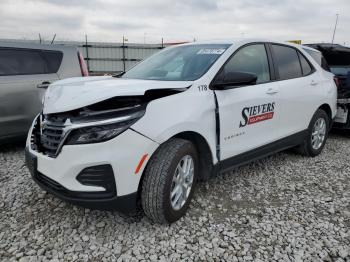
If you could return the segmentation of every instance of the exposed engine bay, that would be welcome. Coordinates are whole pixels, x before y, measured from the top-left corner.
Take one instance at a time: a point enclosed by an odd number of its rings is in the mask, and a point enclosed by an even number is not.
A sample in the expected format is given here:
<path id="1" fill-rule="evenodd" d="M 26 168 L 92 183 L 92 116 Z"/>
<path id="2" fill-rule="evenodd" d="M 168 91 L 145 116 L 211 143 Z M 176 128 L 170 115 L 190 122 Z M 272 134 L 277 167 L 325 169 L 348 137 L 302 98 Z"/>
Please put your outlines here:
<path id="1" fill-rule="evenodd" d="M 185 91 L 187 88 L 179 89 L 159 89 L 147 90 L 143 96 L 127 96 L 115 97 L 102 101 L 77 109 L 65 112 L 46 114 L 40 114 L 37 118 L 34 123 L 31 141 L 32 149 L 51 157 L 56 157 L 64 145 L 93 143 L 97 141 L 102 141 L 111 139 L 127 129 L 145 114 L 146 108 L 148 103 L 153 100 L 172 95 Z"/>

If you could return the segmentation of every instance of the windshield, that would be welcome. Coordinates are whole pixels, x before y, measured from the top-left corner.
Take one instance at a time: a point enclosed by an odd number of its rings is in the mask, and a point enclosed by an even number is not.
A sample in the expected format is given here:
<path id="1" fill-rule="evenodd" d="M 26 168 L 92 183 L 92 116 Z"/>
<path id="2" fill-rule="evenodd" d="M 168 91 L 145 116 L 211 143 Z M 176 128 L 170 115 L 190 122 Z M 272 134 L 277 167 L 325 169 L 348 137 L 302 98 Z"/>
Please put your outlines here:
<path id="1" fill-rule="evenodd" d="M 198 79 L 207 72 L 214 63 L 226 50 L 231 45 L 227 44 L 200 44 L 196 45 L 188 45 L 175 47 L 163 50 L 140 63 L 125 73 L 122 78 L 153 80 L 176 81 L 190 81 Z"/>
<path id="2" fill-rule="evenodd" d="M 330 69 L 333 74 L 338 75 L 347 75 L 350 70 L 350 65 L 348 66 L 330 66 Z"/>

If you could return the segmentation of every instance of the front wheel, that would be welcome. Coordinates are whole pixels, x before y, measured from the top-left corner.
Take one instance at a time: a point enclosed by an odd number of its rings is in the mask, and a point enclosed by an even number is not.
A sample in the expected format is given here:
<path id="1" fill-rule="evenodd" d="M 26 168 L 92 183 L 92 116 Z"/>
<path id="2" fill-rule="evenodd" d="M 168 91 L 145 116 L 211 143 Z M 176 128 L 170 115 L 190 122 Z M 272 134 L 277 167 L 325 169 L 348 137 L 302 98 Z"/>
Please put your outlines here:
<path id="1" fill-rule="evenodd" d="M 186 212 L 193 194 L 194 189 L 196 182 L 198 170 L 198 158 L 195 146 L 189 141 L 182 139 L 174 138 L 161 145 L 152 157 L 146 168 L 142 184 L 141 201 L 143 210 L 148 217 L 155 222 L 160 223 L 170 223 L 174 222 L 183 216 Z"/>
<path id="2" fill-rule="evenodd" d="M 304 155 L 314 157 L 320 154 L 324 147 L 327 139 L 330 125 L 330 120 L 328 114 L 324 110 L 318 109 L 314 115 L 311 121 L 308 129 L 308 133 L 306 138 L 302 145 L 299 147 L 299 151 Z"/>

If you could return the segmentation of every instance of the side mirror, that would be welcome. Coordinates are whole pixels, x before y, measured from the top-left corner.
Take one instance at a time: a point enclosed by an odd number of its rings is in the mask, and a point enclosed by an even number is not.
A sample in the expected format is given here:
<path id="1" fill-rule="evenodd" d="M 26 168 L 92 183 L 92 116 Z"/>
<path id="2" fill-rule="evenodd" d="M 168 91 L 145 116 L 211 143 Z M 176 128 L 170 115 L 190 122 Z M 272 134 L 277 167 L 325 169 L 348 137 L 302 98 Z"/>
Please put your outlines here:
<path id="1" fill-rule="evenodd" d="M 223 73 L 219 74 L 217 78 L 213 81 L 212 85 L 212 89 L 217 90 L 223 90 L 230 89 L 234 88 L 238 86 L 251 85 L 255 85 L 257 80 L 257 75 L 253 74 L 254 73 L 240 72 L 225 72 L 227 73 L 221 72 Z"/>

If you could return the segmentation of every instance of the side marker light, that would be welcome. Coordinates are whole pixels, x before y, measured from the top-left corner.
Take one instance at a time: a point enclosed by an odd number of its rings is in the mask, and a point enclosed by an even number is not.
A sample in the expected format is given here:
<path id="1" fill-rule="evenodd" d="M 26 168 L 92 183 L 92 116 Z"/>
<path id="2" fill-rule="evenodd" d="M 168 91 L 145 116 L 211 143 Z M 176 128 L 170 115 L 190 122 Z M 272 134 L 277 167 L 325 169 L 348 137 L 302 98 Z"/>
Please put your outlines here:
<path id="1" fill-rule="evenodd" d="M 147 158 L 148 154 L 144 154 L 140 160 L 135 170 L 135 174 L 139 174 L 138 173 L 142 167 L 143 164 Z"/>

